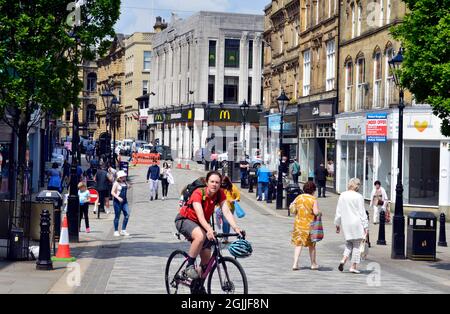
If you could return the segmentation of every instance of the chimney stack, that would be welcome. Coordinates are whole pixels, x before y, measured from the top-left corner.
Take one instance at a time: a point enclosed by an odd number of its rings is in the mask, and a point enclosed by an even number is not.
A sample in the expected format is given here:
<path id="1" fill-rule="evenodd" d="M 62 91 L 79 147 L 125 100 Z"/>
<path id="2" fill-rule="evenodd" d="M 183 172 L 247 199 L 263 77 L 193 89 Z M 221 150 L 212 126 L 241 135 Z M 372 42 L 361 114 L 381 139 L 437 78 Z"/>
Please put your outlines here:
<path id="1" fill-rule="evenodd" d="M 160 32 L 165 29 L 166 29 L 168 25 L 167 24 L 162 18 L 163 17 L 158 16 L 157 18 L 156 16 L 156 22 L 154 26 L 154 29 L 156 33 Z"/>

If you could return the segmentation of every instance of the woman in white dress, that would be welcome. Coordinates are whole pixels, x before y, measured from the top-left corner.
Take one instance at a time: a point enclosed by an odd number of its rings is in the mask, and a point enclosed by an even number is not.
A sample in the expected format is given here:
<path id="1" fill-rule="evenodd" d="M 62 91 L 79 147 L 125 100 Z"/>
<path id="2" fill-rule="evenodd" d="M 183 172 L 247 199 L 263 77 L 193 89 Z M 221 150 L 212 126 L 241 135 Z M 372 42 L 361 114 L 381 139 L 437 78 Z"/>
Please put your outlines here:
<path id="1" fill-rule="evenodd" d="M 348 184 L 348 191 L 343 192 L 340 196 L 338 201 L 334 223 L 335 223 L 337 234 L 342 229 L 346 241 L 343 256 L 338 268 L 342 272 L 344 267 L 351 254 L 351 260 L 352 264 L 349 270 L 352 273 L 360 273 L 357 269 L 357 265 L 361 262 L 360 249 L 361 241 L 366 238 L 368 231 L 368 220 L 364 205 L 364 200 L 362 195 L 358 192 L 361 184 L 359 179 L 355 178 L 351 178 Z"/>

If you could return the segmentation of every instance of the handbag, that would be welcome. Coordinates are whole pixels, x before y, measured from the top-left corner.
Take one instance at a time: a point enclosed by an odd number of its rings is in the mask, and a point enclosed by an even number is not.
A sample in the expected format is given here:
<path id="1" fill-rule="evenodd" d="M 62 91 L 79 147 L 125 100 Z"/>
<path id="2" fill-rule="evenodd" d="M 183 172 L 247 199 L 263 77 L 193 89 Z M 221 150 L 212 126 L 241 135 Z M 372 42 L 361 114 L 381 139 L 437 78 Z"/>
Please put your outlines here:
<path id="1" fill-rule="evenodd" d="M 369 249 L 368 242 L 366 239 L 363 239 L 360 244 L 360 255 L 363 260 L 367 258 L 368 253 Z"/>
<path id="2" fill-rule="evenodd" d="M 322 216 L 320 213 L 319 215 L 315 216 L 314 221 L 311 223 L 310 228 L 310 236 L 311 242 L 318 242 L 322 240 L 324 236 L 323 225 L 321 217 Z"/>
<path id="3" fill-rule="evenodd" d="M 242 208 L 237 201 L 234 201 L 235 212 L 237 217 L 240 218 L 241 218 L 245 217 L 246 213 L 245 212 Z"/>
<path id="4" fill-rule="evenodd" d="M 382 199 L 378 199 L 377 205 L 379 206 L 383 206 L 384 205 L 384 201 Z"/>

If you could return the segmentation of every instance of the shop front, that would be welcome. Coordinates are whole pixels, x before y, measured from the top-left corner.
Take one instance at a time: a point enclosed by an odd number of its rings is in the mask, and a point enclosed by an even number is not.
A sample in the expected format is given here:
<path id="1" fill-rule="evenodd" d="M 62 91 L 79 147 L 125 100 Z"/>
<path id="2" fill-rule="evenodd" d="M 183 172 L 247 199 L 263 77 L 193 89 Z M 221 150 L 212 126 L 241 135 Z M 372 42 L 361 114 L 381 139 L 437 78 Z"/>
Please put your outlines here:
<path id="1" fill-rule="evenodd" d="M 341 157 L 337 161 L 337 191 L 342 192 L 346 190 L 348 180 L 353 177 L 359 178 L 362 183 L 361 192 L 368 201 L 375 181 L 379 180 L 386 191 L 391 201 L 395 201 L 395 191 L 397 179 L 398 125 L 398 110 L 392 110 L 338 115 L 336 120 L 337 126 L 337 155 Z M 448 177 L 448 173 L 450 166 L 450 139 L 442 136 L 440 132 L 440 120 L 432 114 L 430 107 L 426 106 L 408 107 L 404 111 L 403 174 L 403 199 L 405 207 L 419 207 L 434 210 L 440 208 L 448 211 L 450 200 L 449 196 L 450 184 Z"/>
<path id="2" fill-rule="evenodd" d="M 302 173 L 299 181 L 305 182 L 310 178 L 314 178 L 316 169 L 323 163 L 328 171 L 327 183 L 327 187 L 334 190 L 335 188 L 335 182 L 336 144 L 334 126 L 335 100 L 329 100 L 303 104 L 299 106 L 298 126 L 299 152 L 299 161 Z"/>
<path id="3" fill-rule="evenodd" d="M 165 109 L 151 110 L 148 116 L 148 138 L 150 142 L 156 145 L 162 145 L 169 146 L 172 151 L 172 155 L 174 159 L 179 158 L 184 159 L 191 158 L 194 135 L 195 109 L 191 106 L 185 108 L 181 107 L 174 108 L 170 110 Z"/>
<path id="4" fill-rule="evenodd" d="M 209 105 L 206 110 L 205 115 L 205 121 L 207 121 L 207 138 L 213 140 L 213 147 L 218 154 L 227 152 L 230 147 L 235 146 L 233 143 L 242 143 L 238 145 L 242 147 L 248 155 L 252 155 L 258 149 L 259 117 L 257 106 L 250 106 L 250 107 L 244 120 L 240 106 L 234 105 L 225 105 L 221 106 Z M 245 135 L 243 126 L 245 121 Z"/>

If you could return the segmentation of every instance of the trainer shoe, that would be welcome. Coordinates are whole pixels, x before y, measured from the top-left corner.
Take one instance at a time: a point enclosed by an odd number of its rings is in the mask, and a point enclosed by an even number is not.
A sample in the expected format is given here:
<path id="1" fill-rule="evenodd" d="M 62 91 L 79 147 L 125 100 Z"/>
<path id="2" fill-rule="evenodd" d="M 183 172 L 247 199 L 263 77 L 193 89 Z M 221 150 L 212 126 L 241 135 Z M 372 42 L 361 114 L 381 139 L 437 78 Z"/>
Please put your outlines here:
<path id="1" fill-rule="evenodd" d="M 131 234 L 127 233 L 127 231 L 126 230 L 122 230 L 120 233 L 120 235 L 124 236 L 128 236 Z"/>
<path id="2" fill-rule="evenodd" d="M 90 233 L 90 228 L 86 228 L 86 233 Z"/>
<path id="3" fill-rule="evenodd" d="M 117 231 L 114 232 L 114 237 L 120 237 L 120 233 Z"/>
<path id="4" fill-rule="evenodd" d="M 199 278 L 199 275 L 197 271 L 194 266 L 195 265 L 190 265 L 186 267 L 185 272 L 186 276 L 189 278 L 194 280 Z"/>

